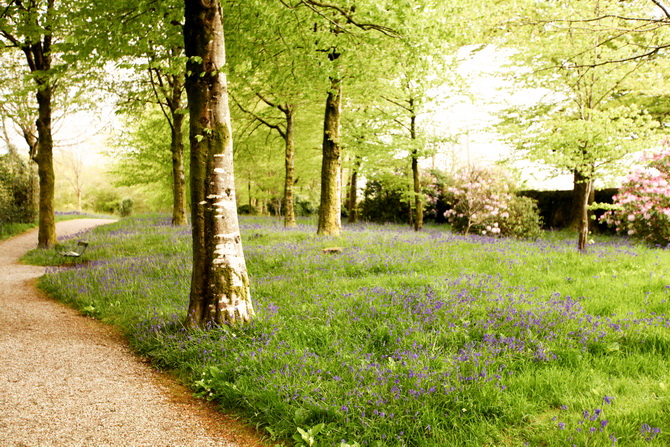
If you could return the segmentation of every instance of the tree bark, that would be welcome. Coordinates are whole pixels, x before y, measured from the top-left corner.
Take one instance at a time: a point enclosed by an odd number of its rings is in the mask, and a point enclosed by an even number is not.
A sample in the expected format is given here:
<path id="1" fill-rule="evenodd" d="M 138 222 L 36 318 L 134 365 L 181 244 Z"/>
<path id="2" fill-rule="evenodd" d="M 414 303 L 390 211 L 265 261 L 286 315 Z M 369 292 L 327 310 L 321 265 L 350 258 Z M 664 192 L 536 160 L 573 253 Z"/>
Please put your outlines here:
<path id="1" fill-rule="evenodd" d="M 177 113 L 178 109 L 172 111 L 171 147 L 173 187 L 173 202 L 172 225 L 187 225 L 186 202 L 186 185 L 184 165 L 184 161 L 183 126 L 185 115 Z"/>
<path id="2" fill-rule="evenodd" d="M 286 118 L 285 145 L 285 179 L 283 205 L 285 218 L 284 223 L 284 227 L 296 227 L 294 201 L 294 182 L 295 170 L 294 165 L 295 161 L 295 145 L 294 132 L 295 124 L 294 119 L 295 107 L 291 105 L 287 105 L 281 108 L 284 113 Z"/>
<path id="3" fill-rule="evenodd" d="M 232 137 L 226 79 L 225 74 L 221 72 L 225 65 L 224 36 L 220 1 L 185 0 L 185 16 L 184 35 L 186 55 L 188 59 L 186 85 L 190 117 L 192 226 L 193 230 L 193 269 L 189 308 L 185 324 L 189 328 L 205 328 L 215 325 L 249 322 L 254 314 L 249 289 L 249 281 L 243 253 L 237 216 L 233 168 Z"/>
<path id="4" fill-rule="evenodd" d="M 358 171 L 360 168 L 360 157 L 356 156 L 356 158 L 352 170 L 348 207 L 348 223 L 356 223 L 358 218 L 357 209 L 357 199 L 358 177 Z"/>
<path id="5" fill-rule="evenodd" d="M 589 212 L 588 207 L 592 198 L 592 193 L 593 183 L 592 179 L 583 175 L 576 169 L 574 175 L 573 208 L 573 212 L 575 212 L 575 220 L 579 234 L 578 239 L 577 247 L 579 251 L 584 252 L 587 244 L 589 231 Z"/>
<path id="6" fill-rule="evenodd" d="M 37 96 L 38 108 L 37 130 L 38 134 L 38 146 L 36 160 L 38 165 L 39 189 L 38 232 L 38 248 L 51 248 L 57 243 L 54 208 L 55 186 L 55 177 L 53 163 L 52 111 L 52 87 L 47 83 L 38 86 Z"/>
<path id="7" fill-rule="evenodd" d="M 340 129 L 342 88 L 340 79 L 331 79 L 331 88 L 327 97 L 324 122 L 324 136 L 322 149 L 321 192 L 317 234 L 339 236 L 341 229 L 341 193 L 340 176 L 341 162 Z"/>
<path id="8" fill-rule="evenodd" d="M 414 217 L 413 222 L 415 231 L 420 231 L 423 226 L 423 203 L 420 179 L 420 173 L 418 163 L 418 152 L 416 148 L 412 152 L 411 162 L 413 177 L 413 182 L 414 208 Z M 414 98 L 409 98 L 409 109 L 411 114 L 410 121 L 410 135 L 413 142 L 417 139 L 416 124 L 416 114 L 414 108 Z"/>

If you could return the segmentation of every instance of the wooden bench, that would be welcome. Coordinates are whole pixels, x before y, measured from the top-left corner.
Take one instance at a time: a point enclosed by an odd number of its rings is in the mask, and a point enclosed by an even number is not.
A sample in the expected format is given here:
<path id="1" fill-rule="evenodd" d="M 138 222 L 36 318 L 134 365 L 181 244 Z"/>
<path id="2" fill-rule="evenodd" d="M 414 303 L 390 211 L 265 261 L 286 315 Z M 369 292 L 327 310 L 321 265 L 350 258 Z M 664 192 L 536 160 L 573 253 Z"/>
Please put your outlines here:
<path id="1" fill-rule="evenodd" d="M 89 244 L 87 241 L 79 240 L 76 245 L 76 247 L 72 250 L 68 250 L 62 247 L 60 248 L 57 247 L 56 250 L 59 255 L 65 258 L 67 263 L 67 259 L 74 263 L 83 256 Z"/>

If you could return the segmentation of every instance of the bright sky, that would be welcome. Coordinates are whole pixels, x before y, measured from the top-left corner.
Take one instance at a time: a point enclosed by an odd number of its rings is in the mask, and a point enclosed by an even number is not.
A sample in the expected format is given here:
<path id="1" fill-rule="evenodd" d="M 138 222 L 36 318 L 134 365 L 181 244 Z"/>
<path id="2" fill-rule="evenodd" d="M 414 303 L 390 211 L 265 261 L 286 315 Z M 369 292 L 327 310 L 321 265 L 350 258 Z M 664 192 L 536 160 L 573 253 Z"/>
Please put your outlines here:
<path id="1" fill-rule="evenodd" d="M 497 122 L 496 113 L 510 106 L 533 105 L 548 93 L 544 89 L 526 89 L 513 91 L 513 85 L 502 74 L 510 53 L 493 46 L 486 46 L 473 53 L 474 46 L 462 49 L 458 55 L 462 60 L 457 71 L 469 82 L 469 93 L 450 97 L 445 107 L 428 118 L 436 123 L 436 127 L 445 133 L 457 137 L 457 142 L 446 146 L 444 151 L 424 163 L 425 166 L 440 168 L 448 172 L 468 164 L 491 164 L 502 160 L 510 156 L 511 148 L 502 142 L 492 126 Z M 572 175 L 555 176 L 551 171 L 536 164 L 526 162 L 514 165 L 521 173 L 522 187 L 542 189 L 572 189 Z"/>

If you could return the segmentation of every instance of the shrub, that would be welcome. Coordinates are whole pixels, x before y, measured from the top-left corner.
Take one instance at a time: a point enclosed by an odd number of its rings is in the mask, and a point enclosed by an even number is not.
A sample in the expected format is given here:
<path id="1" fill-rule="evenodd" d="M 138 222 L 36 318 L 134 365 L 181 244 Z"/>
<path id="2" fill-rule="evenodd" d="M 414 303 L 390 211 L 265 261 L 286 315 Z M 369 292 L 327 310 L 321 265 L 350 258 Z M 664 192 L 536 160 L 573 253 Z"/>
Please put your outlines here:
<path id="1" fill-rule="evenodd" d="M 627 176 L 619 192 L 614 198 L 614 206 L 600 218 L 614 227 L 617 233 L 625 234 L 643 241 L 650 245 L 657 245 L 666 246 L 670 245 L 670 142 L 664 142 L 665 148 L 659 152 L 641 159 L 647 164 Z"/>
<path id="2" fill-rule="evenodd" d="M 390 185 L 386 185 L 382 182 L 377 180 L 372 180 L 366 183 L 364 191 L 364 197 L 359 206 L 361 219 L 365 221 L 383 223 L 389 222 L 398 223 L 406 222 L 409 215 L 409 206 L 407 202 L 406 190 Z"/>
<path id="3" fill-rule="evenodd" d="M 132 198 L 126 197 L 121 200 L 118 205 L 118 210 L 121 217 L 127 217 L 131 215 L 133 210 L 134 204 L 134 202 Z"/>
<path id="4" fill-rule="evenodd" d="M 243 204 L 245 205 L 240 205 L 238 208 L 238 214 L 243 215 L 256 215 L 258 214 L 258 210 L 254 207 L 248 204 Z"/>
<path id="5" fill-rule="evenodd" d="M 0 156 L 0 222 L 11 223 L 28 223 L 33 222 L 36 218 L 36 211 L 33 200 L 32 180 L 29 165 L 19 155 L 13 152 Z"/>
<path id="6" fill-rule="evenodd" d="M 307 198 L 304 198 L 300 196 L 295 196 L 295 202 L 294 211 L 297 216 L 310 216 L 316 213 L 318 207 Z"/>
<path id="7" fill-rule="evenodd" d="M 512 193 L 510 180 L 495 170 L 483 168 L 471 168 L 456 175 L 454 179 L 454 186 L 447 189 L 451 196 L 450 201 L 452 208 L 444 213 L 455 230 L 466 234 L 473 232 L 485 235 L 499 235 L 534 238 L 539 235 L 541 222 L 535 202 L 530 199 L 516 196 Z"/>
<path id="8" fill-rule="evenodd" d="M 541 235 L 542 219 L 540 216 L 536 201 L 528 197 L 518 196 L 514 195 L 508 205 L 507 211 L 509 215 L 506 219 L 502 219 L 500 224 L 501 234 L 519 238 L 536 239 Z"/>

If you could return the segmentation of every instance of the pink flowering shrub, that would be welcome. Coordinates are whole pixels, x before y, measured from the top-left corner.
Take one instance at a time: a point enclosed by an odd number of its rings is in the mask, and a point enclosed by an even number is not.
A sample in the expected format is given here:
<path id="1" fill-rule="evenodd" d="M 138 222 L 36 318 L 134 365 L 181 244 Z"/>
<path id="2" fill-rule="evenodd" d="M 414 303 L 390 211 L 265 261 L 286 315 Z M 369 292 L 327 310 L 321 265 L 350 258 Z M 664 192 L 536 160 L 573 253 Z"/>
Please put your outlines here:
<path id="1" fill-rule="evenodd" d="M 614 196 L 614 209 L 607 211 L 600 219 L 613 226 L 617 233 L 631 236 L 652 245 L 668 246 L 670 242 L 670 142 L 666 142 L 662 151 L 642 158 L 646 165 L 627 176 L 618 194 Z"/>
<path id="2" fill-rule="evenodd" d="M 450 201 L 452 208 L 445 212 L 445 216 L 455 230 L 467 234 L 471 232 L 483 235 L 496 236 L 502 235 L 520 237 L 537 237 L 540 232 L 540 218 L 535 204 L 531 199 L 518 197 L 513 194 L 510 181 L 498 172 L 491 169 L 479 168 L 472 168 L 463 171 L 455 176 L 453 186 L 447 189 L 451 197 Z"/>

